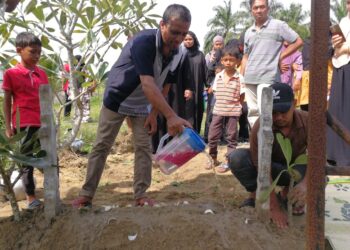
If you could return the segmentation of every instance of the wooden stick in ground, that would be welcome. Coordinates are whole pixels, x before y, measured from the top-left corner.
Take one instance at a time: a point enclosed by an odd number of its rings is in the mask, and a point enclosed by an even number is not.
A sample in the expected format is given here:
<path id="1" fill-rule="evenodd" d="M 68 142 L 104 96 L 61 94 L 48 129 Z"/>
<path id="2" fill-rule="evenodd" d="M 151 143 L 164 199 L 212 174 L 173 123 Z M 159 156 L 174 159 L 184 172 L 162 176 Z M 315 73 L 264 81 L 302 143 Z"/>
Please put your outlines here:
<path id="1" fill-rule="evenodd" d="M 271 184 L 271 159 L 273 139 L 272 124 L 272 107 L 273 103 L 272 94 L 272 88 L 263 88 L 261 98 L 261 107 L 260 122 L 260 126 L 258 134 L 258 171 L 256 199 L 256 208 L 259 219 L 265 222 L 268 222 L 270 218 L 270 199 L 263 203 L 259 201 L 259 197 L 263 192 L 267 192 Z"/>
<path id="2" fill-rule="evenodd" d="M 54 118 L 52 110 L 52 102 L 53 98 L 52 91 L 50 85 L 40 85 L 40 98 L 41 120 L 41 128 L 39 134 L 41 148 L 47 152 L 46 158 L 48 162 L 48 167 L 44 168 L 44 188 L 45 218 L 49 221 L 57 215 L 60 210 L 59 182 L 58 176 L 57 159 L 56 136 L 56 131 L 54 123 Z"/>

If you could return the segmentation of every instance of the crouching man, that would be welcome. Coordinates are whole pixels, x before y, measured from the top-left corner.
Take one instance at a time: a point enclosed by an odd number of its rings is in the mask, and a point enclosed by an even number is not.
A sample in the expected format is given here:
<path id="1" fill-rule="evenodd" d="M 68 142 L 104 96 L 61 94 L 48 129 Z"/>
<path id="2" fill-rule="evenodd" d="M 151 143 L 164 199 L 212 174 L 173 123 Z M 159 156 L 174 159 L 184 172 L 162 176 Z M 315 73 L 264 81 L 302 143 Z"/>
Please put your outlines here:
<path id="1" fill-rule="evenodd" d="M 276 138 L 276 134 L 280 133 L 286 138 L 290 139 L 292 147 L 292 156 L 291 163 L 293 163 L 298 156 L 306 153 L 307 145 L 307 130 L 308 132 L 307 112 L 296 110 L 294 96 L 292 88 L 286 84 L 282 83 L 276 83 L 271 85 L 273 92 L 273 124 L 272 128 L 274 136 L 271 159 L 271 176 L 274 181 L 282 170 L 287 169 L 287 164 L 281 148 Z M 258 119 L 251 130 L 250 143 L 250 149 L 237 149 L 229 155 L 229 166 L 232 172 L 235 176 L 250 194 L 248 198 L 241 205 L 241 207 L 248 206 L 254 207 L 255 205 L 257 182 L 258 158 L 258 141 L 259 121 Z M 290 195 L 288 189 L 290 178 L 287 172 L 283 173 L 277 185 L 284 187 L 282 192 L 278 194 L 272 192 L 270 196 L 270 214 L 272 222 L 280 228 L 286 228 L 288 225 L 287 212 L 281 208 L 281 202 L 284 203 L 287 199 L 287 194 L 293 205 L 293 215 L 300 215 L 304 213 L 305 200 L 306 196 L 306 165 L 295 165 L 294 169 L 300 173 L 301 179 L 294 187 Z"/>

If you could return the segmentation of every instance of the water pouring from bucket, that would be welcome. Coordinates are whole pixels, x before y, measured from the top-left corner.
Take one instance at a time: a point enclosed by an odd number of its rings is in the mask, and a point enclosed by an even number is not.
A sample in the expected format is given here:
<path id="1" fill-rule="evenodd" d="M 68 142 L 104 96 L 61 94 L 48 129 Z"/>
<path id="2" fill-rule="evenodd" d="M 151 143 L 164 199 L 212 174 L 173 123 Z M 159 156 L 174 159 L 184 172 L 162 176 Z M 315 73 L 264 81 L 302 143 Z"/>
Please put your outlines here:
<path id="1" fill-rule="evenodd" d="M 199 153 L 203 152 L 206 145 L 200 136 L 193 130 L 189 128 L 185 128 L 183 132 L 172 139 L 164 146 L 165 142 L 170 136 L 169 134 L 164 135 L 161 139 L 155 156 L 155 163 L 159 166 L 161 171 L 165 174 L 169 175 L 175 171 Z"/>

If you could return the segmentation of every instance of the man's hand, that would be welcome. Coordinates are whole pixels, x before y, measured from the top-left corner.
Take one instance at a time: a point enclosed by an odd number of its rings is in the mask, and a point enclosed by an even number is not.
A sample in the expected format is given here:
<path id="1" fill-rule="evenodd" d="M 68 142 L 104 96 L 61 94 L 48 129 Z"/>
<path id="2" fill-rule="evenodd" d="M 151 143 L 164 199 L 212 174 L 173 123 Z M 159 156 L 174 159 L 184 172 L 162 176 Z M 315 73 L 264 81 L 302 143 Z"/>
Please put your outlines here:
<path id="1" fill-rule="evenodd" d="M 213 92 L 212 86 L 211 88 L 210 86 L 207 90 L 208 95 L 209 94 L 212 94 Z"/>
<path id="2" fill-rule="evenodd" d="M 344 41 L 344 39 L 342 38 L 343 37 L 337 34 L 336 34 L 332 36 L 332 44 L 334 48 L 339 48 L 343 45 Z"/>
<path id="3" fill-rule="evenodd" d="M 283 73 L 284 73 L 288 71 L 289 69 L 289 65 L 281 62 L 283 61 L 280 59 L 279 64 L 279 68 L 282 74 Z"/>
<path id="4" fill-rule="evenodd" d="M 149 128 L 148 134 L 151 135 L 155 134 L 157 130 L 157 115 L 155 113 L 151 112 L 146 119 L 144 126 L 144 128 Z"/>
<path id="5" fill-rule="evenodd" d="M 297 184 L 292 190 L 289 196 L 289 199 L 292 204 L 298 207 L 304 206 L 305 205 L 306 197 L 306 183 L 305 178 L 304 180 Z"/>
<path id="6" fill-rule="evenodd" d="M 186 101 L 190 100 L 192 97 L 192 91 L 190 90 L 185 90 L 184 92 L 184 96 Z"/>
<path id="7" fill-rule="evenodd" d="M 301 88 L 301 79 L 296 79 L 293 84 L 293 91 L 295 92 L 300 90 Z"/>
<path id="8" fill-rule="evenodd" d="M 167 124 L 168 132 L 171 136 L 175 136 L 177 134 L 182 132 L 184 128 L 184 127 L 188 127 L 192 128 L 191 124 L 187 121 L 181 118 L 176 115 L 173 116 L 172 116 L 168 119 L 167 120 Z"/>

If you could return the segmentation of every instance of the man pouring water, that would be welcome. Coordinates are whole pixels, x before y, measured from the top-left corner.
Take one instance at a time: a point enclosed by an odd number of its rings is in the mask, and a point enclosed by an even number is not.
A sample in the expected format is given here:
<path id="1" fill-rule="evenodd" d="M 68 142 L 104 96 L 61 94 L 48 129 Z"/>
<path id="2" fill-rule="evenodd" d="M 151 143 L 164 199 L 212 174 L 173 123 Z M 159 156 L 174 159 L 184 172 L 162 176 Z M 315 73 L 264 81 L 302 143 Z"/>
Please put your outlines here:
<path id="1" fill-rule="evenodd" d="M 168 134 L 175 135 L 182 132 L 184 127 L 192 127 L 189 123 L 177 116 L 167 103 L 164 97 L 169 89 L 171 83 L 176 83 L 179 63 L 183 55 L 178 49 L 189 29 L 191 21 L 191 13 L 185 6 L 174 4 L 167 7 L 160 22 L 160 29 L 150 29 L 142 31 L 134 36 L 123 48 L 118 60 L 113 66 L 110 72 L 104 96 L 103 104 L 100 114 L 96 140 L 88 161 L 86 179 L 79 196 L 73 203 L 73 207 L 83 207 L 90 206 L 102 174 L 107 157 L 123 122 L 126 117 L 130 117 L 133 132 L 135 156 L 134 173 L 134 197 L 136 206 L 151 205 L 155 202 L 146 196 L 146 191 L 151 183 L 151 175 L 152 165 L 150 135 L 156 131 L 156 118 L 159 111 L 167 120 Z"/>

